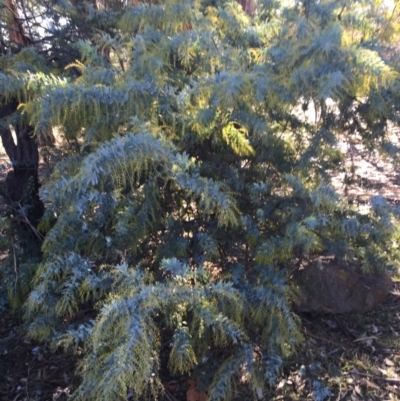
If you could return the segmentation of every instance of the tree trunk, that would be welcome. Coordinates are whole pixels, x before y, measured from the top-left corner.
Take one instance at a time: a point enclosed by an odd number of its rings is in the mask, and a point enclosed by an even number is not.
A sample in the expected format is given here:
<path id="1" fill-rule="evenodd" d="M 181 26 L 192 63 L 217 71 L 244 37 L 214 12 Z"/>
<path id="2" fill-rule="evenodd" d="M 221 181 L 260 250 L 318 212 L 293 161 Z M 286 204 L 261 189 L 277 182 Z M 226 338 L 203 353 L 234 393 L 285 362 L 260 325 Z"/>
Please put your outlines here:
<path id="1" fill-rule="evenodd" d="M 5 104 L 0 109 L 0 117 L 1 121 L 0 130 L 0 134 L 4 148 L 12 164 L 13 168 L 7 175 L 5 183 L 5 194 L 12 207 L 18 210 L 22 215 L 22 220 L 31 228 L 36 226 L 44 212 L 44 206 L 39 197 L 39 188 L 38 169 L 39 161 L 38 144 L 29 136 L 34 130 L 26 124 L 20 113 L 17 117 L 17 121 L 14 125 L 17 141 L 15 142 L 11 132 L 7 118 L 17 112 L 18 100 L 12 100 Z M 26 35 L 19 12 L 16 0 L 5 0 L 4 4 L 8 17 L 10 30 L 8 30 L 9 40 L 20 48 L 31 45 L 31 38 Z"/>
<path id="2" fill-rule="evenodd" d="M 241 4 L 243 8 L 243 11 L 247 13 L 249 16 L 253 16 L 255 12 L 255 0 L 238 0 L 239 4 Z"/>
<path id="3" fill-rule="evenodd" d="M 19 12 L 17 4 L 14 0 L 5 0 L 4 3 L 5 8 L 7 11 L 10 29 L 8 31 L 9 38 L 10 42 L 15 44 L 19 47 L 23 47 L 30 44 L 33 38 L 28 37 L 25 32 L 24 28 L 22 24 L 22 21 L 19 15 Z"/>
<path id="4" fill-rule="evenodd" d="M 20 122 L 15 127 L 17 142 L 15 142 L 10 129 L 4 122 L 0 129 L 0 134 L 3 146 L 12 164 L 13 168 L 7 175 L 5 183 L 5 194 L 12 207 L 18 210 L 26 216 L 30 224 L 35 227 L 43 214 L 44 210 L 44 206 L 39 197 L 39 181 L 38 174 L 39 158 L 38 145 L 29 135 L 33 132 L 32 128 Z M 9 104 L 0 109 L 0 118 L 8 117 L 12 112 L 16 110 L 16 104 Z"/>

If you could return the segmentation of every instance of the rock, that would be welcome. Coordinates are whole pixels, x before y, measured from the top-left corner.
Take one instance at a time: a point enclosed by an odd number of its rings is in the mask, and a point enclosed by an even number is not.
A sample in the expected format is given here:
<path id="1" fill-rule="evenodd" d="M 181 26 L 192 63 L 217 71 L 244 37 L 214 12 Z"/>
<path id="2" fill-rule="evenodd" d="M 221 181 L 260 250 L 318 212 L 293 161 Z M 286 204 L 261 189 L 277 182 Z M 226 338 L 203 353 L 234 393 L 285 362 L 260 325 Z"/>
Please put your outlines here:
<path id="1" fill-rule="evenodd" d="M 392 280 L 388 274 L 380 274 L 374 273 L 370 275 L 363 274 L 360 268 L 353 266 L 339 265 L 333 261 L 320 261 L 310 264 L 295 272 L 292 278 L 294 283 L 299 289 L 299 297 L 294 309 L 301 312 L 334 313 L 332 314 L 353 313 L 363 313 L 372 310 L 376 305 L 384 300 L 392 288 Z"/>

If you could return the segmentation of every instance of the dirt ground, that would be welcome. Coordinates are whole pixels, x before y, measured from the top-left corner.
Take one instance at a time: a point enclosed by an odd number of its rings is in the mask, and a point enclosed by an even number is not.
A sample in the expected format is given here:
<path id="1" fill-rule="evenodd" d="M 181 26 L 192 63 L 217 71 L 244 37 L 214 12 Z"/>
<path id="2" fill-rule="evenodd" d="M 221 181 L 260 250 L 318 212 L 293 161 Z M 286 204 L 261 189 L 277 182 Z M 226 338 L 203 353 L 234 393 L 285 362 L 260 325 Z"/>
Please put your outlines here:
<path id="1" fill-rule="evenodd" d="M 397 203 L 400 199 L 400 177 L 399 170 L 400 166 L 396 165 L 380 155 L 377 151 L 370 152 L 365 149 L 361 143 L 350 143 L 340 142 L 339 147 L 345 157 L 341 167 L 341 172 L 332 177 L 332 183 L 339 193 L 344 193 L 351 198 L 358 200 L 366 204 L 371 196 L 381 195 L 391 202 Z"/>
<path id="2" fill-rule="evenodd" d="M 275 386 L 268 389 L 259 400 L 274 401 L 284 400 L 291 401 L 311 400 L 318 401 L 329 400 L 334 401 L 371 401 L 400 400 L 400 283 L 396 283 L 390 296 L 371 313 L 360 315 L 323 315 L 319 316 L 305 315 L 301 316 L 305 341 L 301 352 L 285 362 L 281 375 Z M 9 315 L 0 317 L 0 401 L 40 401 L 67 400 L 80 381 L 74 372 L 79 355 L 49 349 L 46 345 L 32 342 L 26 338 L 23 327 L 17 324 L 15 318 Z M 166 377 L 164 384 L 166 392 L 161 401 L 194 401 L 188 397 L 190 387 L 190 377 Z M 255 399 L 243 388 L 241 395 L 234 401 Z"/>

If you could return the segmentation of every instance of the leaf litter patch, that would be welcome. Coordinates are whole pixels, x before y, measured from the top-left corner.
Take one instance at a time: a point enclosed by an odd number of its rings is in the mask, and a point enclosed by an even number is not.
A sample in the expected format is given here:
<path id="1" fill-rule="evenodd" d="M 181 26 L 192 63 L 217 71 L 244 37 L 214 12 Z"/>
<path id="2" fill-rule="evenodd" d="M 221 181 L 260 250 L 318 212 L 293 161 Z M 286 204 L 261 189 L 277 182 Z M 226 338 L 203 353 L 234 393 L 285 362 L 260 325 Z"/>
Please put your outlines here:
<path id="1" fill-rule="evenodd" d="M 31 341 L 26 337 L 26 331 L 16 318 L 5 312 L 0 318 L 0 401 L 44 401 L 67 400 L 72 392 L 78 385 L 80 379 L 74 374 L 79 355 L 64 352 L 60 350 L 51 350 L 44 344 Z"/>
<path id="2" fill-rule="evenodd" d="M 396 282 L 394 286 L 394 290 L 385 301 L 370 313 L 359 315 L 322 315 L 318 316 L 302 315 L 303 330 L 305 338 L 305 344 L 300 354 L 286 361 L 282 375 L 275 388 L 271 389 L 265 399 L 277 401 L 282 400 L 292 401 L 303 400 L 369 401 L 400 400 L 400 283 Z"/>

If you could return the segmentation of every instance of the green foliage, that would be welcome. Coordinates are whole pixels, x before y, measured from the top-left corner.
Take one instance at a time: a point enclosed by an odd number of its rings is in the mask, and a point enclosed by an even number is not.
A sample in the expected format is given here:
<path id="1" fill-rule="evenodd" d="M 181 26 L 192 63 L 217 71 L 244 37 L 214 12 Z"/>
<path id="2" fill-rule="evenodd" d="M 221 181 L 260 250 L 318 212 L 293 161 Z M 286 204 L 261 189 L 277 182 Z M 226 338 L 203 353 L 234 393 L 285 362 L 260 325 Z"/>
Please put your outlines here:
<path id="1" fill-rule="evenodd" d="M 43 253 L 25 309 L 31 337 L 67 347 L 85 346 L 86 353 L 80 368 L 83 380 L 74 397 L 84 400 L 124 399 L 131 390 L 135 399 L 156 397 L 162 390 L 158 371 L 168 368 L 171 374 L 185 374 L 206 366 L 211 378 L 207 381 L 209 400 L 230 400 L 234 395 L 238 377 L 257 394 L 273 382 L 284 358 L 295 351 L 301 340 L 298 322 L 290 307 L 295 295 L 288 279 L 292 270 L 315 255 L 331 256 L 344 262 L 361 264 L 365 271 L 396 269 L 398 232 L 397 212 L 380 197 L 373 198 L 370 211 L 362 215 L 330 187 L 329 178 L 342 159 L 337 140 L 358 136 L 369 146 L 396 154 L 387 137 L 387 123 L 398 123 L 398 64 L 392 42 L 398 25 L 387 17 L 385 9 L 370 1 L 360 1 L 351 11 L 336 1 L 302 2 L 258 1 L 258 14 L 251 21 L 236 2 L 171 0 L 154 4 L 86 10 L 86 23 L 93 28 L 93 39 L 70 43 L 80 59 L 68 61 L 64 72 L 18 68 L 16 62 L 0 78 L 4 96 L 20 96 L 26 114 L 40 136 L 45 126 L 57 126 L 71 146 L 40 193 L 48 208 L 39 228 L 44 232 Z M 88 307 L 98 309 L 96 320 L 88 322 L 81 311 Z M 321 400 L 327 394 L 316 385 Z M 60 10 L 71 12 L 61 1 Z M 79 18 L 72 12 L 71 21 Z"/>
<path id="2" fill-rule="evenodd" d="M 2 268 L 0 272 L 0 311 L 5 310 L 7 306 L 11 308 L 13 312 L 19 315 L 21 314 L 21 308 L 32 289 L 32 280 L 35 275 L 38 263 L 40 262 L 40 243 L 29 235 L 14 235 L 22 221 L 17 220 L 23 215 L 17 211 L 16 216 L 0 216 L 0 251 Z"/>

